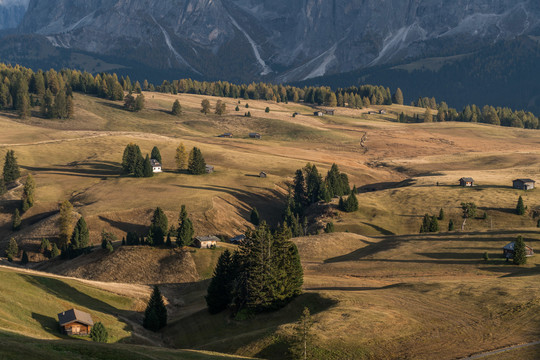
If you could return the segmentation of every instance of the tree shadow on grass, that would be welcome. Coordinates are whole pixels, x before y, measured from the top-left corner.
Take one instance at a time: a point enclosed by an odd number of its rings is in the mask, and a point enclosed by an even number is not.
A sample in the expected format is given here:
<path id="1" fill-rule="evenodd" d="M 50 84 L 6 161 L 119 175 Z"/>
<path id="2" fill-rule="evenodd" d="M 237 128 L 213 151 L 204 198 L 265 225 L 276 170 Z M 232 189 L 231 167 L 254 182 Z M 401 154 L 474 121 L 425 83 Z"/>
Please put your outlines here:
<path id="1" fill-rule="evenodd" d="M 146 234 L 148 230 L 146 226 L 138 224 L 129 223 L 127 222 L 117 221 L 109 219 L 99 214 L 98 218 L 103 221 L 108 223 L 109 224 L 113 227 L 118 229 L 124 232 L 135 232 L 140 235 Z"/>
<path id="2" fill-rule="evenodd" d="M 484 267 L 480 268 L 481 270 L 488 271 L 496 273 L 501 273 L 501 278 L 513 277 L 517 277 L 536 276 L 540 275 L 540 265 L 536 264 L 535 267 L 520 267 L 515 265 L 510 261 L 504 266 L 500 266 Z"/>
<path id="3" fill-rule="evenodd" d="M 376 225 L 369 223 L 365 222 L 361 222 L 364 224 L 374 229 L 379 232 L 383 235 L 394 235 L 396 234 L 386 229 Z"/>
<path id="4" fill-rule="evenodd" d="M 97 161 L 93 161 L 91 162 L 85 162 L 77 163 L 77 165 L 57 165 L 49 167 L 42 167 L 20 166 L 24 169 L 34 172 L 46 172 L 61 175 L 68 175 L 86 177 L 102 178 L 111 177 L 119 177 L 121 170 L 119 164 L 115 162 Z"/>
<path id="5" fill-rule="evenodd" d="M 61 334 L 59 324 L 57 319 L 52 317 L 32 312 L 32 318 L 38 322 L 39 322 L 42 328 L 49 333 L 53 335 L 60 336 Z"/>
<path id="6" fill-rule="evenodd" d="M 112 103 L 103 101 L 97 101 L 98 104 L 111 108 L 119 110 L 128 111 L 124 109 L 123 104 Z"/>

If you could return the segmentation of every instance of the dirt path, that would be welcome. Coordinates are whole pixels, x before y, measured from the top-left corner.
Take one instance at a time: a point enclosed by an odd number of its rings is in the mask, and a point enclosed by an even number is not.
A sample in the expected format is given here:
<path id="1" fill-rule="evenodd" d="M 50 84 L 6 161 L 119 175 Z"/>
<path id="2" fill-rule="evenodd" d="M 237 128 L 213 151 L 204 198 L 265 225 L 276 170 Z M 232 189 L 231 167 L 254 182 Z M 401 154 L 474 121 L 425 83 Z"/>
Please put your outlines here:
<path id="1" fill-rule="evenodd" d="M 517 349 L 536 345 L 540 345 L 540 341 L 533 341 L 535 342 L 524 343 L 526 344 L 515 345 L 496 350 L 491 351 L 478 354 L 468 357 L 460 359 L 461 360 L 466 360 L 479 359 L 498 354 L 510 351 Z"/>

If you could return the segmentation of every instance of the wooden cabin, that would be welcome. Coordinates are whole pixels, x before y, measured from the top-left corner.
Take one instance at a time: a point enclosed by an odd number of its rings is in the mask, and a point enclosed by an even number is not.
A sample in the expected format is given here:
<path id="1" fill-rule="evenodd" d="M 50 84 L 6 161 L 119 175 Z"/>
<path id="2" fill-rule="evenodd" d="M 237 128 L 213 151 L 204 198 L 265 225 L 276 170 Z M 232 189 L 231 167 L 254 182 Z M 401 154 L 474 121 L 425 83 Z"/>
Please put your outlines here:
<path id="1" fill-rule="evenodd" d="M 335 115 L 335 109 L 327 109 L 329 110 L 325 110 L 326 115 L 333 115 L 331 116 Z"/>
<path id="2" fill-rule="evenodd" d="M 321 111 L 315 111 L 314 114 L 314 116 L 320 116 L 318 117 L 323 116 L 323 112 Z"/>
<path id="3" fill-rule="evenodd" d="M 150 159 L 150 161 L 152 168 L 153 173 L 161 173 L 162 171 L 162 165 L 155 159 Z"/>
<path id="4" fill-rule="evenodd" d="M 58 314 L 58 318 L 60 327 L 62 332 L 67 335 L 89 335 L 92 328 L 94 324 L 90 314 L 76 309 L 72 309 Z"/>
<path id="5" fill-rule="evenodd" d="M 474 179 L 469 177 L 464 177 L 459 180 L 460 186 L 465 187 L 470 187 L 474 186 Z"/>
<path id="6" fill-rule="evenodd" d="M 514 189 L 527 190 L 531 190 L 535 188 L 535 181 L 531 179 L 515 179 L 517 180 L 513 180 L 513 187 Z"/>
<path id="7" fill-rule="evenodd" d="M 249 133 L 249 137 L 251 138 L 260 139 L 263 137 L 258 133 Z"/>
<path id="8" fill-rule="evenodd" d="M 263 171 L 261 171 L 259 175 L 260 178 L 265 178 L 267 177 L 267 173 Z"/>
<path id="9" fill-rule="evenodd" d="M 508 259 L 513 259 L 514 255 L 514 248 L 515 242 L 512 242 L 503 247 L 503 256 Z M 534 251 L 533 250 L 530 246 L 526 245 L 525 244 L 526 257 L 530 257 L 534 255 Z"/>
<path id="10" fill-rule="evenodd" d="M 210 235 L 212 236 L 199 236 L 195 238 L 194 242 L 194 246 L 198 248 L 211 248 L 217 246 L 217 242 L 220 240 L 216 236 Z"/>

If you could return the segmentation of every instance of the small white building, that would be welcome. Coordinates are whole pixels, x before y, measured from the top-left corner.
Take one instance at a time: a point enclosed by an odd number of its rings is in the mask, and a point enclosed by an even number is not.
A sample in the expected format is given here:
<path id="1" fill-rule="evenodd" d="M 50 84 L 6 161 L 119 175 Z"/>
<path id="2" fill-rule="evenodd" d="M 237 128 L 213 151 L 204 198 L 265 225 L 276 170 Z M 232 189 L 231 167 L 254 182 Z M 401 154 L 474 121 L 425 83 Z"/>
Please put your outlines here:
<path id="1" fill-rule="evenodd" d="M 215 236 L 212 235 L 208 236 L 199 236 L 194 239 L 194 246 L 198 248 L 211 248 L 217 246 L 217 243 L 220 239 Z"/>
<path id="2" fill-rule="evenodd" d="M 208 173 L 209 174 L 214 172 L 214 166 L 210 165 L 206 165 L 205 169 L 206 173 Z"/>
<path id="3" fill-rule="evenodd" d="M 162 166 L 158 161 L 154 159 L 150 159 L 150 162 L 152 167 L 153 173 L 161 173 L 162 171 Z"/>

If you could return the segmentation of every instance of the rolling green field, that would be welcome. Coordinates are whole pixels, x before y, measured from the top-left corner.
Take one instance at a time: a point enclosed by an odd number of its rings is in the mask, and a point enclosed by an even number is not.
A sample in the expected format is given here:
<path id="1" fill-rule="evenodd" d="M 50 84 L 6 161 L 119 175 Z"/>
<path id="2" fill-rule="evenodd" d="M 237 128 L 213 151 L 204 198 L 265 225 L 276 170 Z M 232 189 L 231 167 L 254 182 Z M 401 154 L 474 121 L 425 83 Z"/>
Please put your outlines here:
<path id="1" fill-rule="evenodd" d="M 501 259 L 502 247 L 521 234 L 532 248 L 540 250 L 540 190 L 520 191 L 511 188 L 513 178 L 540 179 L 540 134 L 536 131 L 468 123 L 397 124 L 394 120 L 399 112 L 422 115 L 426 109 L 395 105 L 374 107 L 387 109 L 388 115 L 367 115 L 368 110 L 338 109 L 335 116 L 314 117 L 311 106 L 248 100 L 252 118 L 244 117 L 246 101 L 226 98 L 227 112 L 224 116 L 200 114 L 201 99 L 208 98 L 213 106 L 218 98 L 187 94 L 175 95 L 146 92 L 146 109 L 136 114 L 122 110 L 121 103 L 75 94 L 75 117 L 71 120 L 47 120 L 36 116 L 24 121 L 7 112 L 0 112 L 0 154 L 14 148 L 24 176 L 31 172 L 37 182 L 36 205 L 24 214 L 21 231 L 11 232 L 11 216 L 23 189 L 16 187 L 0 198 L 0 252 L 12 235 L 30 254 L 30 267 L 43 258 L 36 251 L 41 238 L 57 238 L 57 203 L 68 198 L 89 225 L 92 241 L 97 244 L 102 228 L 122 237 L 129 231 L 144 232 L 157 205 L 164 209 L 170 224 L 176 224 L 181 204 L 187 205 L 197 235 L 236 236 L 252 226 L 248 220 L 253 206 L 271 225 L 280 222 L 286 194 L 295 171 L 309 162 L 317 166 L 323 177 L 334 162 L 349 176 L 350 184 L 358 186 L 360 211 L 348 214 L 337 210 L 337 200 L 309 211 L 309 232 L 316 235 L 330 220 L 339 232 L 296 238 L 305 272 L 304 293 L 282 310 L 239 322 L 226 314 L 210 315 L 205 309 L 206 282 L 221 251 L 198 251 L 187 256 L 189 277 L 173 277 L 171 268 L 163 284 L 170 311 L 170 324 L 152 340 L 176 348 L 186 348 L 273 359 L 285 359 L 296 319 L 307 305 L 315 315 L 313 355 L 319 359 L 362 359 L 367 358 L 454 359 L 508 346 L 540 339 L 539 255 L 520 268 Z M 111 314 L 133 321 L 138 320 L 148 288 L 138 288 L 127 296 L 75 281 L 1 271 L 11 294 L 0 307 L 0 328 L 45 341 L 32 342 L 29 347 L 62 353 L 80 351 L 64 340 L 55 343 L 54 316 L 65 305 L 76 304 L 111 326 L 115 341 L 130 342 L 141 332 Z M 164 173 L 143 180 L 119 175 L 123 148 L 130 142 L 138 143 L 144 155 L 157 145 L 163 157 Z M 213 174 L 194 176 L 175 170 L 174 153 L 179 143 L 200 148 L 208 164 L 216 166 Z M 140 262 L 143 270 L 174 255 L 161 250 L 148 253 L 127 250 L 110 254 L 94 264 L 113 264 L 126 270 L 123 261 Z M 445 214 L 438 233 L 417 234 L 424 214 L 437 215 L 442 207 Z M 478 207 L 477 217 L 463 222 L 460 202 L 475 202 Z M 468 189 L 457 186 L 460 177 L 474 177 L 477 186 Z M 177 118 L 168 113 L 175 99 L 181 102 L 184 114 Z M 527 209 L 525 216 L 514 214 L 518 196 L 522 195 Z M 515 351 L 515 358 L 526 358 L 539 349 L 535 347 Z M 80 268 L 102 255 L 98 252 L 78 259 Z M 69 274 L 62 265 L 51 264 L 46 271 Z M 13 300 L 20 288 L 34 295 L 22 300 Z M 111 281 L 115 275 L 100 271 L 98 279 Z M 248 132 L 261 132 L 262 140 L 248 139 Z M 74 271 L 73 275 L 91 278 L 90 271 Z M 20 342 L 14 335 L 2 335 L 3 341 Z M 233 132 L 233 139 L 216 137 L 223 132 Z M 455 231 L 447 232 L 449 219 L 455 222 Z M 260 170 L 268 173 L 268 178 L 258 178 Z M 123 345 L 115 345 L 110 351 L 121 351 Z M 163 358 L 176 356 L 163 350 Z M 152 284 L 152 277 L 139 283 Z M 46 299 L 42 308 L 36 300 Z M 481 259 L 486 251 L 490 260 Z"/>

